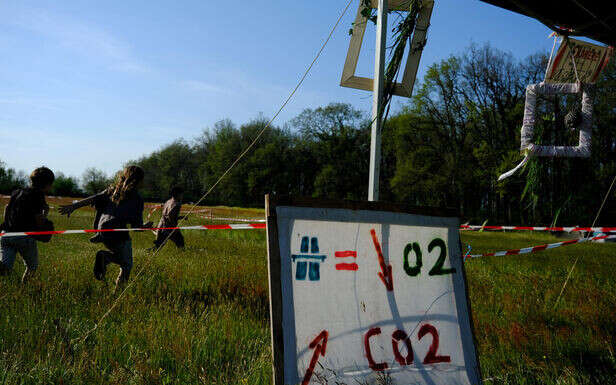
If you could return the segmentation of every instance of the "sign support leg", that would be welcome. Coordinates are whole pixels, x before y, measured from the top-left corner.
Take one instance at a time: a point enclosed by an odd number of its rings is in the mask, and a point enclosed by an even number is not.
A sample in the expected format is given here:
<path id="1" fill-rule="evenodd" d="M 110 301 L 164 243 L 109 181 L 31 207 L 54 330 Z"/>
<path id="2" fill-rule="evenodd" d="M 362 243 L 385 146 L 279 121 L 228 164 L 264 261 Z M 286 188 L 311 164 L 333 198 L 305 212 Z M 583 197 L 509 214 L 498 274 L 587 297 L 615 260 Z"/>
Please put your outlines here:
<path id="1" fill-rule="evenodd" d="M 384 72 L 386 47 L 387 25 L 388 0 L 378 0 L 378 7 L 376 41 L 375 70 L 373 85 L 373 99 L 372 118 L 371 137 L 370 160 L 368 201 L 377 201 L 379 198 L 379 185 L 381 150 L 381 134 L 382 118 L 381 114 L 382 110 L 384 82 Z"/>

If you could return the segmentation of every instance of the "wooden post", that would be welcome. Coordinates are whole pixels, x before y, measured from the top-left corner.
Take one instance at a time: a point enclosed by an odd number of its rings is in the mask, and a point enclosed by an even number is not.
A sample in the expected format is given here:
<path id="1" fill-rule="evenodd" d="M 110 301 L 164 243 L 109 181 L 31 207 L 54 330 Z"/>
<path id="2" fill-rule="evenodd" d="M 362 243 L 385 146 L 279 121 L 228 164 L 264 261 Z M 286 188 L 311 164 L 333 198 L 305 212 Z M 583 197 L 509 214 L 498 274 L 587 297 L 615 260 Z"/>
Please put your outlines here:
<path id="1" fill-rule="evenodd" d="M 284 385 L 284 348 L 282 322 L 282 298 L 280 253 L 278 241 L 277 215 L 271 197 L 267 194 L 265 197 L 265 211 L 267 222 L 268 273 L 269 279 L 270 318 L 273 364 L 273 385 Z"/>
<path id="2" fill-rule="evenodd" d="M 386 50 L 387 22 L 388 0 L 378 0 L 378 6 L 377 17 L 376 40 L 375 69 L 373 84 L 373 98 L 372 119 L 371 138 L 370 161 L 368 201 L 377 201 L 379 197 L 379 185 L 381 150 L 381 132 L 382 118 L 381 114 L 383 100 L 385 56 Z"/>

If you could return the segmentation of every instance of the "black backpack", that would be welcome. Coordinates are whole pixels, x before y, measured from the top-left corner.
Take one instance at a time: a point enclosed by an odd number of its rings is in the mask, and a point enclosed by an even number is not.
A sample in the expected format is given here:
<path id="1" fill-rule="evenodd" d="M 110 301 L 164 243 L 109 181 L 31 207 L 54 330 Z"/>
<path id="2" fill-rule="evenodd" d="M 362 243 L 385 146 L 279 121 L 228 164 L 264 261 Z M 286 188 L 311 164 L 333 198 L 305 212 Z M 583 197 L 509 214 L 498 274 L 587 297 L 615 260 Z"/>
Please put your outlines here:
<path id="1" fill-rule="evenodd" d="M 45 218 L 43 225 L 37 227 L 36 220 L 27 206 L 31 203 L 30 195 L 34 193 L 32 189 L 18 189 L 13 192 L 5 212 L 6 214 L 1 229 L 7 232 L 18 231 L 54 231 L 53 222 Z M 32 238 L 41 242 L 49 242 L 51 239 L 51 234 L 43 235 L 31 235 Z"/>
<path id="2" fill-rule="evenodd" d="M 44 222 L 41 226 L 38 227 L 37 231 L 54 231 L 54 227 L 53 222 L 46 218 L 45 217 Z M 41 235 L 31 235 L 32 239 L 33 238 L 37 241 L 46 243 L 51 241 L 52 235 L 53 234 L 43 234 Z"/>

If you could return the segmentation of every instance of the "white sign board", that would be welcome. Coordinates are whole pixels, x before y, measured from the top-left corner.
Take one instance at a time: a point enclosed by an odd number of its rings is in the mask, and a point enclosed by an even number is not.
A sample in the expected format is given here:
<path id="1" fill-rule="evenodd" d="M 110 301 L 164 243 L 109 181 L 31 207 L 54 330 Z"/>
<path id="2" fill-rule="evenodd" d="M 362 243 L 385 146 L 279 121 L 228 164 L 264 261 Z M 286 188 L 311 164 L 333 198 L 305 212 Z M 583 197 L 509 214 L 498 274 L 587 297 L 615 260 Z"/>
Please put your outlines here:
<path id="1" fill-rule="evenodd" d="M 269 252 L 275 384 L 477 384 L 481 381 L 470 318 L 457 218 L 432 216 L 378 210 L 379 203 L 356 204 L 354 209 L 336 208 L 332 205 L 302 202 L 268 203 L 268 248 Z"/>
<path id="2" fill-rule="evenodd" d="M 554 59 L 550 64 L 545 81 L 549 83 L 570 83 L 577 82 L 575 71 L 576 68 L 580 82 L 585 83 L 594 84 L 597 80 L 601 72 L 608 63 L 613 51 L 611 47 L 602 46 L 570 38 L 563 41 Z M 575 61 L 575 70 L 573 65 Z"/>

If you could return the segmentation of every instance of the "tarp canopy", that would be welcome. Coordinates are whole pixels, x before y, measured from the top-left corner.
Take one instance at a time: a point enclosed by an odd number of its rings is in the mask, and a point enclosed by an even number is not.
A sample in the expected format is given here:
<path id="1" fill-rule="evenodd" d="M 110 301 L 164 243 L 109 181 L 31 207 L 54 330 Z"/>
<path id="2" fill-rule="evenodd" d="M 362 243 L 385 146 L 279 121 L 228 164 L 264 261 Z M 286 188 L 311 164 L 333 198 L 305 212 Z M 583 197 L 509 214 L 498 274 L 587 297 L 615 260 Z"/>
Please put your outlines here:
<path id="1" fill-rule="evenodd" d="M 612 46 L 616 46 L 616 1 L 612 0 L 479 0 L 536 19 L 555 31 L 564 35 L 574 35 L 587 37 Z"/>

